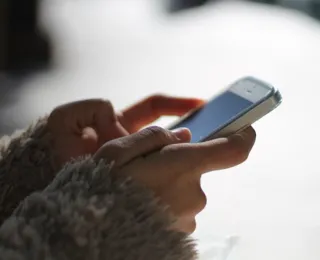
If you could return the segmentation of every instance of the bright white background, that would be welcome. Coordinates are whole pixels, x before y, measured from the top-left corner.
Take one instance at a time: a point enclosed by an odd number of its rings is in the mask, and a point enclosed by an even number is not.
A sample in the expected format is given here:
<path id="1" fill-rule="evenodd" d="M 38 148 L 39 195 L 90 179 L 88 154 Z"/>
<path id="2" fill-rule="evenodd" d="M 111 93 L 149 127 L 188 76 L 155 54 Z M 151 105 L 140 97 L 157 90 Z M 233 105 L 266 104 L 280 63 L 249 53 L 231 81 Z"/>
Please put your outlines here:
<path id="1" fill-rule="evenodd" d="M 222 87 L 245 75 L 254 75 L 273 84 L 281 90 L 284 100 L 279 108 L 255 125 L 258 134 L 256 145 L 249 160 L 243 165 L 230 170 L 210 173 L 203 178 L 203 186 L 208 196 L 208 207 L 199 217 L 196 235 L 199 239 L 203 259 L 213 259 L 214 251 L 208 251 L 219 239 L 229 235 L 236 235 L 240 239 L 228 260 L 320 260 L 320 197 L 319 142 L 318 135 L 320 131 L 319 119 L 320 55 L 320 24 L 296 13 L 276 9 L 231 2 L 217 5 L 211 5 L 173 17 L 162 14 L 153 0 L 57 0 L 45 2 L 43 18 L 45 26 L 52 31 L 57 45 L 57 70 L 49 74 L 40 75 L 30 80 L 21 94 L 20 105 L 12 107 L 15 118 L 27 122 L 48 111 L 57 104 L 79 98 L 100 97 L 111 99 L 119 109 L 153 92 L 209 98 Z M 169 119 L 158 122 L 165 127 Z"/>

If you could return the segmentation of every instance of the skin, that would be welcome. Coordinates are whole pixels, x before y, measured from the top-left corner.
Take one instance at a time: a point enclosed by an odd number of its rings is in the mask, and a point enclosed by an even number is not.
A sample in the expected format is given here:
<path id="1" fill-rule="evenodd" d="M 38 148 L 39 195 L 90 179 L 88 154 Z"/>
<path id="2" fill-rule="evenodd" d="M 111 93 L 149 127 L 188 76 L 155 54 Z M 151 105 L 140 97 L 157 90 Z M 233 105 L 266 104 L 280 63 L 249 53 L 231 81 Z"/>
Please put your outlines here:
<path id="1" fill-rule="evenodd" d="M 68 161 L 72 158 L 87 154 L 92 154 L 97 162 L 103 159 L 108 162 L 113 162 L 118 169 L 117 173 L 128 175 L 144 186 L 152 190 L 157 197 L 165 204 L 169 206 L 177 220 L 173 228 L 192 234 L 196 227 L 195 216 L 205 208 L 206 197 L 200 185 L 201 176 L 205 173 L 228 168 L 238 165 L 247 159 L 254 144 L 256 136 L 255 132 L 251 126 L 241 132 L 227 138 L 222 138 L 196 144 L 190 144 L 191 134 L 188 129 L 179 129 L 171 131 L 157 127 L 150 127 L 139 131 L 142 127 L 151 123 L 156 119 L 164 115 L 174 115 L 181 116 L 193 109 L 204 104 L 202 100 L 192 99 L 185 99 L 162 96 L 153 96 L 143 100 L 119 113 L 115 113 L 110 102 L 99 100 L 89 100 L 72 103 L 59 107 L 53 111 L 48 120 L 48 125 L 54 137 L 54 149 L 58 161 L 61 165 Z"/>
<path id="2" fill-rule="evenodd" d="M 62 105 L 53 110 L 48 119 L 48 127 L 53 136 L 56 159 L 59 165 L 62 166 L 72 158 L 76 158 L 88 154 L 94 154 L 105 142 L 134 133 L 162 116 L 181 116 L 190 111 L 204 104 L 204 101 L 192 98 L 183 98 L 169 97 L 161 95 L 154 95 L 144 99 L 122 111 L 116 113 L 110 101 L 98 99 L 93 99 L 74 102 Z"/>

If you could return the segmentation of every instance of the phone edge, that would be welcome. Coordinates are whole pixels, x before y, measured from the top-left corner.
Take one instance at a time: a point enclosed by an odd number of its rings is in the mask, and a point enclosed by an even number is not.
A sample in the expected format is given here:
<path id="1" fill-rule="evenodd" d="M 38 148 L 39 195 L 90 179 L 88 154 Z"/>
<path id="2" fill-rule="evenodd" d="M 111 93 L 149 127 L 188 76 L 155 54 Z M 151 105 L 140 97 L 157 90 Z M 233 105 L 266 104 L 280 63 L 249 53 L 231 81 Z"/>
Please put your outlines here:
<path id="1" fill-rule="evenodd" d="M 214 133 L 200 140 L 199 142 L 202 142 L 222 137 L 225 137 L 243 130 L 247 127 L 251 125 L 263 117 L 268 114 L 276 108 L 282 103 L 282 96 L 280 92 L 273 87 L 273 92 L 271 96 L 255 106 L 255 107 L 243 112 L 237 118 Z"/>

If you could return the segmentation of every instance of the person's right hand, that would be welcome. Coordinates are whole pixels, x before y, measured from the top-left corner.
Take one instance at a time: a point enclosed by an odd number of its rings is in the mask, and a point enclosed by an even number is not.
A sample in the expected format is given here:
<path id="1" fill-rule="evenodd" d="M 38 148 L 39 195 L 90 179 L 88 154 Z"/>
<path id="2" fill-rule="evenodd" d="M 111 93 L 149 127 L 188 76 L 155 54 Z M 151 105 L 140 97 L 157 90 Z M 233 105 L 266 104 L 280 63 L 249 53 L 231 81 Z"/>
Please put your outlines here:
<path id="1" fill-rule="evenodd" d="M 229 137 L 195 144 L 190 144 L 191 135 L 188 129 L 181 129 L 175 132 L 156 127 L 150 127 L 131 135 L 107 142 L 93 157 L 98 161 L 103 159 L 109 162 L 113 162 L 119 172 L 130 176 L 140 183 L 153 191 L 155 195 L 159 197 L 163 203 L 169 206 L 177 221 L 174 228 L 184 232 L 192 233 L 196 226 L 195 217 L 199 212 L 203 210 L 206 204 L 206 197 L 200 185 L 201 174 L 211 171 L 229 168 L 244 162 L 247 158 L 255 142 L 255 132 L 251 126 L 242 132 Z"/>

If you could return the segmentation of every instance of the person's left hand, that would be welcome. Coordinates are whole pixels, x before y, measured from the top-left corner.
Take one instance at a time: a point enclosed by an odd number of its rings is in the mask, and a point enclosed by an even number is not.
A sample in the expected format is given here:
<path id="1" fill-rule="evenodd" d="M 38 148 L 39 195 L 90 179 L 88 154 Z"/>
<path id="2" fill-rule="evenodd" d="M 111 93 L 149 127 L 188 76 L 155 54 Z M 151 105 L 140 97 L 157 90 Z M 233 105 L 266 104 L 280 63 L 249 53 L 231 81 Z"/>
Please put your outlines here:
<path id="1" fill-rule="evenodd" d="M 81 101 L 70 103 L 60 106 L 53 110 L 48 119 L 48 126 L 53 138 L 53 152 L 59 166 L 63 165 L 71 159 L 90 154 L 94 154 L 103 144 L 110 140 L 128 135 L 137 131 L 143 127 L 151 123 L 160 117 L 166 115 L 181 116 L 193 109 L 201 105 L 205 102 L 199 99 L 170 97 L 159 95 L 154 95 L 143 100 L 119 113 L 115 112 L 110 101 L 95 99 Z"/>

